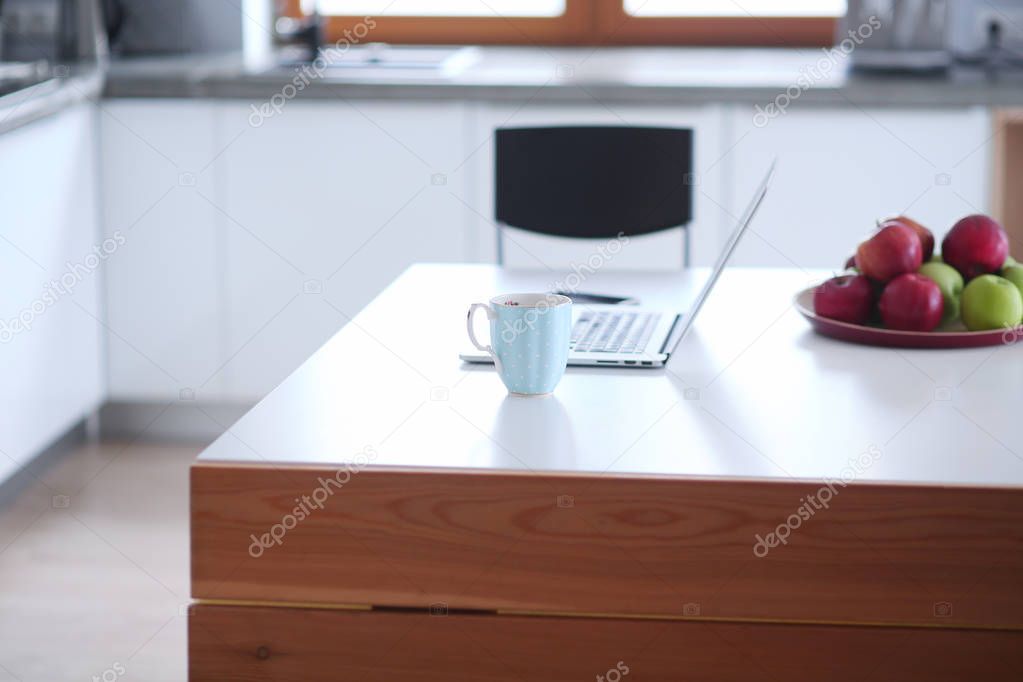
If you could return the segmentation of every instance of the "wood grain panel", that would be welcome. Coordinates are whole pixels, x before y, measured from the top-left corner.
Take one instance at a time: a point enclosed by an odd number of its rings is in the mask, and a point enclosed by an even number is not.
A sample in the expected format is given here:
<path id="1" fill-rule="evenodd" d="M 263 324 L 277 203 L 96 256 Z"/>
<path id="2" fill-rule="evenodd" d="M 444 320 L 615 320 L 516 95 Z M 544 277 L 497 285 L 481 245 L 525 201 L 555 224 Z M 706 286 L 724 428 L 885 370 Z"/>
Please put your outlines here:
<path id="1" fill-rule="evenodd" d="M 1023 628 L 1023 490 L 874 485 L 838 486 L 828 505 L 802 521 L 796 510 L 823 487 L 816 483 L 691 479 L 412 471 L 364 469 L 255 559 L 248 552 L 253 536 L 260 537 L 333 474 L 330 470 L 198 464 L 192 470 L 192 585 L 195 598 L 425 607 L 437 603 L 460 609 L 683 616 L 698 618 L 808 622 Z M 788 519 L 796 526 L 785 544 L 769 549 L 763 558 L 753 555 L 757 535 L 764 537 Z"/>
<path id="2" fill-rule="evenodd" d="M 189 617 L 190 681 L 219 682 L 275 680 L 389 682 L 564 682 L 568 680 L 752 682 L 760 680 L 827 680 L 831 682 L 934 682 L 972 680 L 1019 680 L 1023 675 L 1023 633 L 925 629 L 693 623 L 684 622 L 449 614 L 439 617 L 419 613 L 319 611 L 199 605 Z"/>

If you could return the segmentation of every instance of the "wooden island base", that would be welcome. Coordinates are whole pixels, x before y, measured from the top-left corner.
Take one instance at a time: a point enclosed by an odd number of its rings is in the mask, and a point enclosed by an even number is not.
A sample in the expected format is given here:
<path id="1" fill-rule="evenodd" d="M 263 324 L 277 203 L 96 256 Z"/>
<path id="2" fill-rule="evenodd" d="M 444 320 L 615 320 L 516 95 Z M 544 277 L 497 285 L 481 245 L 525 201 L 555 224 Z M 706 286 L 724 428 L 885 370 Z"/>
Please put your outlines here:
<path id="1" fill-rule="evenodd" d="M 913 682 L 1016 679 L 1023 673 L 1023 632 L 955 629 L 732 623 L 708 621 L 560 617 L 461 613 L 357 610 L 197 604 L 189 620 L 190 681 L 199 682 L 274 680 L 392 682 L 557 682 L 599 679 L 630 679 L 657 681 L 697 680 L 719 682 L 812 679 L 840 682 L 884 681 Z"/>

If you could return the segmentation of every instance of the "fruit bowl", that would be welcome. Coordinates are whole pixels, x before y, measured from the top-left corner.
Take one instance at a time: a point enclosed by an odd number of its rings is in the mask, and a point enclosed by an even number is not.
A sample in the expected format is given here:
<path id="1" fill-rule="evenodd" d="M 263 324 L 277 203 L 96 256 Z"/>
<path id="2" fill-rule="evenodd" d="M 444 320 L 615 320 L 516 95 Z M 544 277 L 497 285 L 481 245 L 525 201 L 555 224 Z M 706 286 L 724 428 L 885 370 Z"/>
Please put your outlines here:
<path id="1" fill-rule="evenodd" d="M 1002 329 L 970 332 L 963 327 L 940 329 L 929 332 L 902 331 L 875 326 L 853 324 L 820 316 L 815 313 L 813 303 L 815 287 L 810 287 L 798 293 L 795 298 L 794 305 L 801 315 L 808 320 L 815 331 L 821 335 L 860 344 L 891 347 L 943 349 L 954 348 L 971 348 L 1013 344 L 1023 339 L 1023 325 L 1013 329 Z"/>

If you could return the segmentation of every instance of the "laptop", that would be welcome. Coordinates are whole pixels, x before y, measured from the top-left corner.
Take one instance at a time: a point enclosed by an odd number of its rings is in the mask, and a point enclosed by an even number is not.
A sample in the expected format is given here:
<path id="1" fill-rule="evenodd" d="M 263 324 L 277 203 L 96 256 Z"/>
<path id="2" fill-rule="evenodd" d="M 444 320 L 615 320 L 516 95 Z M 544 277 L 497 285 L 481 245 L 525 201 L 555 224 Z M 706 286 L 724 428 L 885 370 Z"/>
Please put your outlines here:
<path id="1" fill-rule="evenodd" d="M 652 368 L 663 367 L 691 327 L 739 242 L 751 223 L 765 196 L 776 165 L 776 161 L 771 165 L 738 223 L 726 242 L 708 278 L 686 314 L 633 306 L 589 304 L 573 305 L 573 319 L 568 366 L 614 366 L 630 368 Z M 460 353 L 462 361 L 473 363 L 492 363 L 491 357 L 485 352 L 474 350 Z"/>

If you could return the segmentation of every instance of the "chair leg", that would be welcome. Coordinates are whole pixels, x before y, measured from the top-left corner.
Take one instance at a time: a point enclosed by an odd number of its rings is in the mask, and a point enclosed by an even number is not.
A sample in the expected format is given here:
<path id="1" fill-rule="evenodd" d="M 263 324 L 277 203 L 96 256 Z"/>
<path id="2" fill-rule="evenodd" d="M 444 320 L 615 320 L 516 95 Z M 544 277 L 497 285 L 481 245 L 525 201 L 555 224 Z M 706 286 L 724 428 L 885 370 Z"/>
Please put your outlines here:
<path id="1" fill-rule="evenodd" d="M 683 247 L 684 251 L 683 256 L 683 269 L 688 269 L 691 265 L 691 250 L 690 235 L 688 227 L 687 225 L 682 228 L 683 238 Z"/>
<path id="2" fill-rule="evenodd" d="M 501 226 L 497 226 L 496 243 L 496 247 L 497 265 L 504 267 L 504 255 L 503 234 L 503 230 Z"/>

